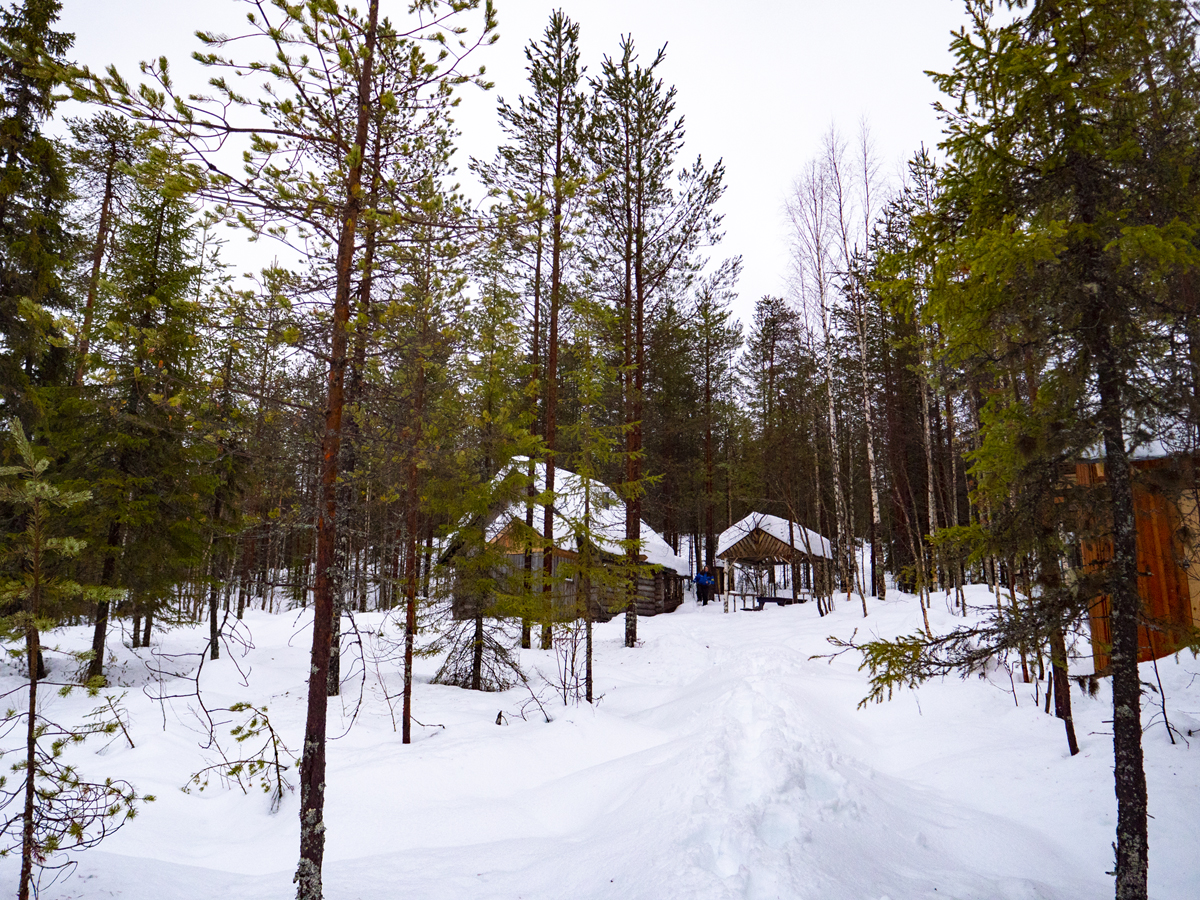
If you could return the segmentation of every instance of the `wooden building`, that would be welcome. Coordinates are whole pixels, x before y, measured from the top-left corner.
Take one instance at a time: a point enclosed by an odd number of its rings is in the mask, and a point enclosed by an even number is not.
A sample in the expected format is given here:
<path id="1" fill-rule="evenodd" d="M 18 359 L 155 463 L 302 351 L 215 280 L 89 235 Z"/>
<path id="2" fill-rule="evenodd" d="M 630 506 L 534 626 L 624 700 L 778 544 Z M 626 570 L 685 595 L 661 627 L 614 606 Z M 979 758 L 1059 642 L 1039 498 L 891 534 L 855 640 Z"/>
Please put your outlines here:
<path id="1" fill-rule="evenodd" d="M 752 513 L 723 532 L 718 542 L 717 557 L 729 565 L 731 583 L 736 583 L 737 574 L 736 567 L 740 565 L 766 575 L 766 584 L 758 586 L 769 593 L 764 596 L 778 596 L 778 586 L 775 582 L 775 566 L 790 566 L 789 592 L 791 600 L 802 601 L 814 589 L 825 594 L 832 575 L 833 550 L 827 538 L 794 522 L 769 514 Z"/>
<path id="2" fill-rule="evenodd" d="M 581 480 L 574 472 L 556 467 L 552 571 L 556 579 L 551 592 L 553 607 L 562 610 L 562 619 L 572 618 L 580 611 L 578 578 L 557 579 L 561 567 L 578 559 L 577 526 L 583 516 L 584 492 Z M 643 521 L 641 525 L 642 549 L 640 557 L 646 571 L 636 578 L 636 603 L 639 617 L 672 612 L 684 602 L 684 582 L 689 570 L 687 561 L 674 552 L 661 535 Z M 526 549 L 530 542 L 530 575 L 538 592 L 543 574 L 544 507 L 535 507 L 532 542 L 525 521 L 525 502 L 504 502 L 490 512 L 485 528 L 488 544 L 503 551 L 508 569 L 498 574 L 500 580 L 525 579 Z M 623 563 L 624 504 L 612 490 L 603 484 L 592 482 L 590 506 L 591 532 L 595 540 L 591 550 L 602 565 Z M 624 609 L 624 590 L 592 584 L 590 594 L 591 614 L 596 621 L 607 621 Z M 456 620 L 475 617 L 480 602 L 455 589 L 451 609 Z M 544 492 L 545 472 L 543 463 L 535 464 L 535 491 Z"/>
<path id="3" fill-rule="evenodd" d="M 1138 588 L 1142 599 L 1145 622 L 1139 630 L 1139 661 L 1147 661 L 1175 653 L 1184 646 L 1200 621 L 1200 506 L 1198 502 L 1197 460 L 1188 456 L 1142 452 L 1130 461 L 1134 470 L 1133 493 L 1137 533 Z M 1110 597 L 1101 594 L 1091 605 L 1089 615 L 1096 673 L 1108 668 L 1111 644 Z M 1095 569 L 1112 558 L 1111 538 L 1081 542 L 1081 562 L 1085 569 Z M 1104 461 L 1090 461 L 1077 463 L 1074 476 L 1082 487 L 1104 483 Z"/>

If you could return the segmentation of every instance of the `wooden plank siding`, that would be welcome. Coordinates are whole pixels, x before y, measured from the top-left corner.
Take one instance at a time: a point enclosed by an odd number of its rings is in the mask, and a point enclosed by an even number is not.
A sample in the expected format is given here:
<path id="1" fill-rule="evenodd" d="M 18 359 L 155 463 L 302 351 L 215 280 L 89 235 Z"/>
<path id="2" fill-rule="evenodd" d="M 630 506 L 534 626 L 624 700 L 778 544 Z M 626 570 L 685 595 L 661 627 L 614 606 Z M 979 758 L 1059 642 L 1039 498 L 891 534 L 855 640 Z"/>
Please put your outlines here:
<path id="1" fill-rule="evenodd" d="M 762 529 L 756 528 L 720 555 L 724 559 L 731 561 L 739 561 L 744 560 L 762 563 L 769 562 L 786 563 L 792 560 L 799 550 L 795 551 L 782 541 Z"/>
<path id="2" fill-rule="evenodd" d="M 620 572 L 627 559 L 615 534 L 625 534 L 624 511 L 616 494 L 601 485 L 593 484 L 593 560 L 608 576 L 594 578 L 586 606 L 581 603 L 579 578 L 568 574 L 579 557 L 577 537 L 568 515 L 583 509 L 578 476 L 560 467 L 560 490 L 552 514 L 550 563 L 553 576 L 549 592 L 543 592 L 543 554 L 548 537 L 541 534 L 545 509 L 537 510 L 537 525 L 525 524 L 525 498 L 503 497 L 491 508 L 465 525 L 474 531 L 481 528 L 489 546 L 487 579 L 465 579 L 466 560 L 480 551 L 471 549 L 472 541 L 464 536 L 450 539 L 438 562 L 456 569 L 450 598 L 453 619 L 462 620 L 481 615 L 507 615 L 514 609 L 531 614 L 536 609 L 554 622 L 567 622 L 588 612 L 595 620 L 606 621 L 623 612 L 632 586 L 637 613 L 645 617 L 672 611 L 683 603 L 683 574 L 688 564 L 651 528 L 642 521 L 644 543 L 635 584 L 631 585 Z M 520 601 L 528 595 L 534 601 L 530 607 Z M 482 561 L 476 557 L 469 566 L 477 567 Z M 531 566 L 526 571 L 526 553 Z"/>
<path id="3" fill-rule="evenodd" d="M 1139 662 L 1174 654 L 1186 644 L 1186 633 L 1200 621 L 1200 562 L 1195 557 L 1197 539 L 1200 535 L 1194 464 L 1189 460 L 1167 458 L 1132 461 L 1135 476 L 1133 491 L 1137 536 L 1138 587 L 1146 623 L 1139 630 Z M 1096 673 L 1107 670 L 1111 645 L 1110 596 L 1100 594 L 1088 609 Z M 1081 556 L 1084 569 L 1094 571 L 1112 559 L 1112 538 L 1081 542 Z M 1103 462 L 1084 462 L 1076 464 L 1076 480 L 1085 487 L 1104 483 Z M 1177 487 L 1181 482 L 1189 486 L 1182 491 Z"/>
<path id="4" fill-rule="evenodd" d="M 649 576 L 638 576 L 635 602 L 639 616 L 647 617 L 672 612 L 682 604 L 684 596 L 683 577 L 671 571 L 659 569 Z M 613 588 L 593 585 L 591 589 L 591 612 L 595 621 L 606 622 L 623 611 L 624 593 Z M 551 601 L 555 609 L 561 611 L 555 616 L 560 622 L 574 619 L 578 612 L 578 583 L 574 580 L 565 580 L 554 585 L 551 594 Z M 453 619 L 460 620 L 474 617 L 478 613 L 477 604 L 460 591 L 454 591 L 451 607 Z M 510 552 L 505 554 L 508 563 L 505 575 L 509 578 L 524 578 L 524 552 L 517 553 Z M 534 590 L 539 589 L 543 566 L 541 549 L 532 553 L 532 565 L 530 574 L 534 580 Z M 576 559 L 577 553 L 555 547 L 552 564 L 556 575 L 562 561 Z"/>

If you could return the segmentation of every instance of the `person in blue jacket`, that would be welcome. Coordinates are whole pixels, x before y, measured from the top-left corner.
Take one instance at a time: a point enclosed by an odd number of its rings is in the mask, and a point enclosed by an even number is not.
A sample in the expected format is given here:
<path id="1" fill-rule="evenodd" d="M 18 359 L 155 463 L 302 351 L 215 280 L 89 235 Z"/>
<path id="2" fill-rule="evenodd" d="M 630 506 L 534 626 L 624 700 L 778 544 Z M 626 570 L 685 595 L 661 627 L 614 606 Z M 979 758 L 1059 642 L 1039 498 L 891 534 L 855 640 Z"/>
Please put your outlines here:
<path id="1" fill-rule="evenodd" d="M 711 592 L 715 582 L 714 578 L 706 565 L 701 570 L 696 576 L 695 581 L 697 588 L 698 599 L 702 605 L 707 605 L 711 596 Z"/>

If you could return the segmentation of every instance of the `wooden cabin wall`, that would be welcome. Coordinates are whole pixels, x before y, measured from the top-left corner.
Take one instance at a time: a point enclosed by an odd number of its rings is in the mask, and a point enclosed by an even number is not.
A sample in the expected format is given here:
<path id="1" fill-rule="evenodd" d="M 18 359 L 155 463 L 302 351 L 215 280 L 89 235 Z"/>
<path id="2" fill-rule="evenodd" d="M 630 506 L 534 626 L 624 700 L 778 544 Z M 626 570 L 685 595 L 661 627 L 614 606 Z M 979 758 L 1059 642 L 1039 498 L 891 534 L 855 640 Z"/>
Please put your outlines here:
<path id="1" fill-rule="evenodd" d="M 1193 559 L 1198 532 L 1197 506 L 1194 486 L 1174 498 L 1166 485 L 1177 480 L 1170 467 L 1180 465 L 1179 460 L 1137 460 L 1132 464 L 1136 472 L 1133 491 L 1137 536 L 1138 586 L 1146 618 L 1153 621 L 1153 626 L 1139 628 L 1139 661 L 1143 662 L 1173 654 L 1183 647 L 1184 630 L 1200 622 L 1200 563 Z M 1103 671 L 1109 664 L 1108 649 L 1112 644 L 1109 595 L 1099 595 L 1089 609 L 1095 671 Z M 1094 570 L 1106 564 L 1112 557 L 1112 539 L 1107 538 L 1081 544 L 1083 568 Z M 1100 484 L 1104 480 L 1102 463 L 1078 463 L 1076 469 L 1077 481 L 1084 486 Z M 1187 465 L 1189 475 L 1192 469 L 1190 461 Z"/>
<path id="2" fill-rule="evenodd" d="M 660 570 L 647 577 L 639 575 L 635 602 L 639 616 L 652 616 L 673 611 L 683 602 L 683 577 L 669 571 Z M 593 585 L 590 598 L 592 617 L 599 622 L 606 622 L 623 611 L 624 592 Z M 573 581 L 565 581 L 555 586 L 552 597 L 557 619 L 562 622 L 574 618 L 577 610 L 577 584 Z M 451 603 L 452 617 L 457 620 L 473 618 L 484 599 L 470 596 L 461 587 L 456 586 Z M 524 553 L 506 553 L 509 577 L 524 577 Z M 533 552 L 532 573 L 535 591 L 540 587 L 542 570 L 542 552 Z M 564 560 L 575 557 L 570 551 L 556 550 L 554 556 L 555 572 Z"/>
<path id="3" fill-rule="evenodd" d="M 1176 531 L 1176 542 L 1180 552 L 1181 565 L 1185 572 L 1187 580 L 1191 622 L 1194 627 L 1200 627 L 1200 484 L 1193 478 L 1191 486 L 1183 490 L 1177 504 L 1179 519 L 1179 526 Z"/>

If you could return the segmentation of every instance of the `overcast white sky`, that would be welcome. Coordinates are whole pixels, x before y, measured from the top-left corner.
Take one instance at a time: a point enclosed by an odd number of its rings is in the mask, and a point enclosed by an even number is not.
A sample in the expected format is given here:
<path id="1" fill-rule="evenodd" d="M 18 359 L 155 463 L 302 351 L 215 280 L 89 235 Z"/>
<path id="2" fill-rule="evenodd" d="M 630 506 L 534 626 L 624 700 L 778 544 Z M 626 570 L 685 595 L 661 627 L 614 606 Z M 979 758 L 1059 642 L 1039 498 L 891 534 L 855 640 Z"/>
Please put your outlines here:
<path id="1" fill-rule="evenodd" d="M 787 238 L 782 210 L 785 196 L 805 162 L 815 155 L 831 123 L 851 137 L 863 118 L 868 122 L 887 175 L 895 174 L 920 143 L 936 144 L 939 131 L 931 104 L 938 96 L 924 70 L 950 68 L 949 33 L 964 22 L 961 0 L 741 0 L 738 4 L 708 0 L 497 0 L 501 41 L 477 54 L 496 86 L 490 93 L 466 88 L 457 118 L 462 131 L 460 175 L 465 175 L 466 156 L 491 157 L 500 137 L 495 115 L 497 94 L 513 100 L 524 88 L 524 45 L 543 30 L 551 9 L 560 6 L 580 24 L 582 56 L 590 72 L 597 72 L 602 55 L 616 52 L 621 33 L 632 33 L 645 58 L 666 42 L 669 46 L 662 76 L 678 88 L 678 111 L 687 118 L 686 158 L 725 159 L 728 189 L 722 202 L 726 239 L 710 252 L 714 260 L 741 253 L 745 262 L 738 313 L 745 319 L 758 295 L 784 292 L 788 265 Z M 190 52 L 199 46 L 192 33 L 200 28 L 237 33 L 248 6 L 235 0 L 64 0 L 61 27 L 75 32 L 74 60 L 97 68 L 113 62 L 132 80 L 138 60 L 167 55 L 183 82 Z M 403 18 L 406 0 L 383 0 L 383 12 L 397 19 Z"/>

